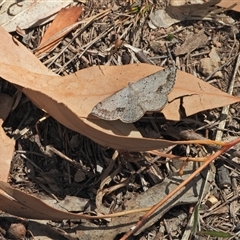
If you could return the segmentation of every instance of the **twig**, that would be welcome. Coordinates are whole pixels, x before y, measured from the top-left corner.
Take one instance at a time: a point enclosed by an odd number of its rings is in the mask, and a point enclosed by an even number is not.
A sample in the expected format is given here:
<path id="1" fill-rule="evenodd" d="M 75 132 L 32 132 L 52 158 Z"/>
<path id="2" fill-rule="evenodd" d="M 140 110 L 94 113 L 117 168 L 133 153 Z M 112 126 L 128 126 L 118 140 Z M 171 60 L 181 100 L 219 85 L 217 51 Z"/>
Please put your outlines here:
<path id="1" fill-rule="evenodd" d="M 232 95 L 233 90 L 236 76 L 240 63 L 240 55 L 238 54 L 233 75 L 228 89 L 228 94 Z M 224 115 L 226 116 L 228 114 L 229 110 L 229 105 L 225 106 L 224 106 L 221 113 L 222 117 Z M 214 138 L 218 141 L 219 141 L 223 138 L 222 137 L 223 132 L 219 130 L 216 133 L 216 137 Z M 225 127 L 226 122 L 226 118 L 221 121 L 220 122 L 218 127 L 221 129 L 224 129 Z"/>
<path id="2" fill-rule="evenodd" d="M 169 231 L 168 225 L 165 219 L 164 218 L 163 222 L 165 226 L 166 231 L 168 235 L 168 238 L 171 240 L 172 240 L 172 237 Z"/>
<path id="3" fill-rule="evenodd" d="M 150 153 L 154 155 L 160 156 L 163 157 L 170 158 L 174 160 L 187 161 L 201 162 L 205 162 L 206 158 L 207 157 L 181 157 L 176 155 L 164 153 L 165 152 L 161 152 L 157 150 L 152 150 L 154 151 L 147 151 Z"/>
<path id="4" fill-rule="evenodd" d="M 98 14 L 88 18 L 82 21 L 78 22 L 73 25 L 75 27 L 83 23 L 86 23 L 77 33 L 66 46 L 62 49 L 60 53 L 56 55 L 52 61 L 48 66 L 48 68 L 52 65 L 61 54 L 68 48 L 70 44 L 72 44 L 77 37 L 91 24 L 95 21 L 94 20 L 98 19 L 105 16 L 106 15 L 111 11 L 108 9 Z"/>
<path id="5" fill-rule="evenodd" d="M 78 58 L 82 58 L 81 57 L 92 45 L 98 41 L 103 37 L 109 33 L 109 32 L 113 30 L 113 27 L 110 28 L 105 32 L 100 35 L 90 42 L 91 43 L 85 44 L 87 45 L 83 47 L 80 48 L 83 49 L 85 47 L 85 48 L 82 52 L 77 54 L 66 63 L 62 66 L 61 67 L 57 72 L 58 74 L 62 72 L 67 65 L 71 63 L 74 59 L 78 57 Z"/>
<path id="6" fill-rule="evenodd" d="M 232 61 L 235 57 L 235 56 L 231 58 L 226 62 L 218 68 L 213 71 L 206 79 L 205 77 L 205 81 L 209 81 L 207 80 L 211 79 L 212 76 L 217 72 L 221 70 L 222 70 L 222 68 L 226 66 L 232 62 Z M 238 54 L 239 56 L 239 53 Z"/>

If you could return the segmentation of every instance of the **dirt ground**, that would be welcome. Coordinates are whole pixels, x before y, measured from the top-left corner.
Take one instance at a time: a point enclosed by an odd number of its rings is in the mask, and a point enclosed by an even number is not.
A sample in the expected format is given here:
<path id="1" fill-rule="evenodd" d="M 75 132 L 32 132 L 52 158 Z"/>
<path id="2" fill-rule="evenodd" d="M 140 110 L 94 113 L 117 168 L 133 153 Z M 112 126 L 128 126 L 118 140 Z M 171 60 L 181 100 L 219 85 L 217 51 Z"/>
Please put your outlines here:
<path id="1" fill-rule="evenodd" d="M 101 146 L 84 136 L 70 130 L 49 116 L 40 121 L 46 114 L 36 107 L 24 94 L 19 104 L 4 123 L 4 128 L 7 134 L 16 139 L 16 146 L 8 182 L 14 187 L 27 193 L 32 194 L 43 200 L 61 205 L 65 210 L 93 215 L 110 213 L 149 206 L 160 200 L 170 192 L 195 169 L 202 164 L 189 161 L 186 165 L 181 161 L 155 155 L 153 152 L 135 152 L 121 151 Z M 223 13 L 235 20 L 233 24 L 224 24 L 218 21 L 217 14 L 207 20 L 192 18 L 178 22 L 166 28 L 160 27 L 153 27 L 151 22 L 154 11 L 167 5 L 167 1 L 126 1 L 90 0 L 85 3 L 78 2 L 73 4 L 85 6 L 80 21 L 107 9 L 111 9 L 108 14 L 92 20 L 88 25 L 80 25 L 70 33 L 50 52 L 40 57 L 41 62 L 54 72 L 62 76 L 96 65 L 122 65 L 142 62 L 164 67 L 174 64 L 168 59 L 168 48 L 178 69 L 192 74 L 224 92 L 228 92 L 239 53 L 239 25 L 240 13 L 233 11 Z M 239 147 L 236 146 L 232 151 L 225 153 L 194 179 L 184 191 L 150 218 L 140 231 L 128 239 L 170 239 L 239 239 L 239 217 Z M 19 218 L 3 213 L 0 219 L 0 239 L 120 239 L 134 225 L 131 221 L 139 219 L 144 213 L 138 214 L 136 219 L 126 218 L 91 220 L 38 221 Z M 222 115 L 222 108 L 207 110 L 187 117 L 183 109 L 181 121 L 166 120 L 160 113 L 152 113 L 133 124 L 145 137 L 160 138 L 171 140 L 208 139 L 215 140 L 220 131 L 221 138 L 217 140 L 229 141 L 239 136 L 240 122 L 240 104 L 236 103 L 230 106 L 226 113 Z M 177 145 L 172 147 L 161 149 L 161 152 L 174 154 L 183 157 L 203 157 L 217 150 L 211 146 L 187 145 Z M 11 34 L 33 52 L 49 24 L 26 30 L 30 37 L 27 42 L 15 32 Z M 0 80 L 2 92 L 14 95 L 16 88 L 4 80 Z M 239 70 L 237 72 L 231 95 L 240 97 Z M 22 224 L 28 231 L 20 238 L 10 232 L 9 227 L 21 228 Z M 224 119 L 226 125 L 218 125 Z M 183 177 L 178 171 L 183 171 Z M 194 230 L 194 224 L 199 225 Z"/>

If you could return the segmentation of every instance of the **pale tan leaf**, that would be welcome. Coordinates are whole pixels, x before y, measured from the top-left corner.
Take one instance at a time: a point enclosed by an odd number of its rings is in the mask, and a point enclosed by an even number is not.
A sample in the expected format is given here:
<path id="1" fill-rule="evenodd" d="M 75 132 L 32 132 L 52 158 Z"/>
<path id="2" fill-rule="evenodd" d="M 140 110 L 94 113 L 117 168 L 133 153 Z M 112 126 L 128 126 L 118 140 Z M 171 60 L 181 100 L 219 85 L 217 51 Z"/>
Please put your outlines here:
<path id="1" fill-rule="evenodd" d="M 13 104 L 13 98 L 8 95 L 0 93 L 0 154 L 0 180 L 3 181 L 7 181 L 10 168 L 15 145 L 15 141 L 14 140 L 9 138 L 6 134 L 1 126 L 9 114 L 12 106 Z"/>
<path id="2" fill-rule="evenodd" d="M 16 1 L 6 1 L 3 6 L 1 10 L 1 14 L 0 23 L 6 30 L 10 32 L 15 31 L 18 26 L 22 29 L 25 29 L 45 23 L 51 20 L 53 15 L 58 12 L 61 8 L 65 7 L 70 4 L 72 0 L 57 1 L 41 0 L 32 0 L 30 1 L 21 1 L 21 4 L 16 4 Z"/>
<path id="3" fill-rule="evenodd" d="M 0 181 L 0 190 L 1 188 L 0 197 L 0 209 L 16 216 L 21 216 L 21 217 L 38 219 L 49 220 L 53 220 L 74 219 L 78 219 L 83 218 L 78 214 L 70 213 L 58 210 L 46 204 L 38 198 L 23 192 L 10 186 L 7 182 Z"/>
<path id="4" fill-rule="evenodd" d="M 240 12 L 240 4 L 238 0 L 221 0 L 221 2 L 217 4 L 219 7 L 228 8 L 233 5 L 234 5 L 234 7 L 230 9 L 238 12 Z"/>
<path id="5" fill-rule="evenodd" d="M 88 137 L 99 144 L 117 149 L 123 149 L 133 151 L 140 151 L 151 150 L 166 147 L 175 144 L 174 142 L 158 139 L 149 139 L 143 138 L 133 124 L 125 124 L 119 121 L 114 121 L 108 122 L 89 115 L 93 107 L 100 101 L 131 83 L 162 69 L 158 67 L 146 64 L 137 64 L 121 66 L 96 66 L 81 70 L 71 75 L 63 77 L 57 76 L 51 72 L 32 54 L 18 42 L 12 39 L 6 32 L 2 31 L 2 38 L 0 56 L 0 76 L 12 83 L 18 85 L 22 90 L 39 108 L 44 110 L 61 123 L 67 127 Z M 167 119 L 180 120 L 179 109 L 184 106 L 187 116 L 207 109 L 214 108 L 238 102 L 240 99 L 222 92 L 209 84 L 189 74 L 178 71 L 175 87 L 169 96 L 170 103 L 164 108 L 163 112 Z M 183 106 L 181 106 L 181 97 L 183 101 Z"/>
<path id="6" fill-rule="evenodd" d="M 82 12 L 82 7 L 81 7 L 76 6 L 65 9 L 61 9 L 58 13 L 53 21 L 49 27 L 46 31 L 37 49 L 39 50 L 34 55 L 38 55 L 44 52 L 46 52 L 50 50 L 59 42 L 60 42 L 63 37 L 69 33 L 72 29 L 73 28 L 68 28 L 77 21 Z"/>

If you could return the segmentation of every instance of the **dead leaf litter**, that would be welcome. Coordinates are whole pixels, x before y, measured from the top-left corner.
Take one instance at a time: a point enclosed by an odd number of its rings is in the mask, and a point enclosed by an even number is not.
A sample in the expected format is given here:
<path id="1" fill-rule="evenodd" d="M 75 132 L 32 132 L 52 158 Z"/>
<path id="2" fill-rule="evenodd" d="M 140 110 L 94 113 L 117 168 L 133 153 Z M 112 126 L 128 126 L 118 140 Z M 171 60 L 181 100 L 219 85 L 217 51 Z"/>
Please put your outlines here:
<path id="1" fill-rule="evenodd" d="M 173 99 L 177 99 L 176 95 L 169 95 L 169 103 L 162 113 L 148 113 L 132 126 L 141 137 L 171 141 L 209 139 L 215 140 L 218 130 L 223 134 L 219 141 L 239 137 L 240 121 L 240 105 L 236 99 L 240 97 L 239 91 L 240 83 L 238 70 L 239 38 L 239 11 L 221 12 L 221 22 L 216 11 L 216 6 L 210 11 L 197 11 L 194 17 L 189 13 L 182 18 L 175 18 L 174 24 L 164 28 L 155 25 L 163 23 L 157 19 L 159 9 L 166 6 L 166 1 L 100 1 L 91 0 L 74 2 L 73 6 L 80 6 L 83 10 L 78 20 L 65 37 L 61 33 L 61 41 L 56 42 L 49 52 L 39 51 L 38 46 L 50 23 L 25 30 L 22 36 L 13 31 L 12 35 L 38 56 L 41 61 L 52 73 L 48 76 L 57 95 L 61 86 L 55 86 L 53 73 L 66 77 L 84 69 L 94 66 L 104 75 L 109 70 L 97 66 L 119 66 L 137 63 L 146 63 L 166 68 L 172 64 L 168 57 L 167 48 L 173 53 L 176 65 L 179 70 L 192 74 L 192 79 L 186 75 L 184 81 L 175 84 L 179 94 L 178 102 L 172 103 Z M 12 207 L 19 216 L 28 218 L 20 221 L 3 212 L 0 221 L 0 236 L 20 235 L 18 228 L 30 239 L 44 237 L 36 229 L 40 228 L 51 239 L 120 239 L 122 235 L 138 222 L 143 213 L 137 213 L 115 218 L 105 218 L 97 220 L 77 219 L 76 215 L 82 213 L 94 216 L 104 214 L 151 207 L 161 200 L 201 164 L 193 161 L 184 162 L 169 156 L 178 156 L 188 158 L 201 158 L 217 150 L 216 146 L 184 145 L 167 145 L 157 151 L 130 151 L 118 150 L 98 144 L 87 137 L 69 129 L 36 107 L 24 94 L 18 105 L 12 110 L 3 126 L 8 136 L 16 139 L 15 152 L 11 162 L 11 169 L 8 179 L 10 186 L 0 181 L 1 188 L 13 194 L 19 200 L 13 203 Z M 187 231 L 194 228 L 194 208 L 200 202 L 198 216 L 202 233 L 206 239 L 218 239 L 211 235 L 210 231 L 239 237 L 239 155 L 239 147 L 237 146 L 212 164 L 153 215 L 132 239 L 189 239 L 191 234 Z M 1 92 L 13 96 L 16 91 L 15 87 L 2 79 L 0 83 Z M 220 106 L 213 105 L 225 100 L 231 106 L 223 112 Z M 5 139 L 4 132 L 0 134 L 2 142 L 6 142 L 10 152 L 14 145 Z M 178 113 L 172 112 L 171 104 L 177 104 Z M 196 92 L 187 94 L 188 86 L 193 86 Z M 7 198 L 0 193 L 0 207 Z M 235 22 L 222 22 L 223 15 Z M 34 215 L 43 221 L 27 219 Z M 181 8 L 173 5 L 172 9 L 177 9 L 180 17 Z M 165 153 L 165 157 L 158 155 L 158 151 Z M 93 91 L 101 92 L 100 86 Z M 197 227 L 194 234 L 200 234 Z M 173 114 L 180 120 L 175 121 Z M 214 4 L 220 1 L 208 1 Z M 183 5 L 183 10 L 190 9 Z M 22 196 L 20 190 L 27 194 Z M 132 78 L 124 81 L 132 82 Z M 63 85 L 67 90 L 67 82 Z M 182 169 L 183 175 L 178 174 Z M 24 212 L 23 206 L 28 210 Z M 207 93 L 202 95 L 200 91 Z M 235 97 L 230 97 L 226 93 Z"/>

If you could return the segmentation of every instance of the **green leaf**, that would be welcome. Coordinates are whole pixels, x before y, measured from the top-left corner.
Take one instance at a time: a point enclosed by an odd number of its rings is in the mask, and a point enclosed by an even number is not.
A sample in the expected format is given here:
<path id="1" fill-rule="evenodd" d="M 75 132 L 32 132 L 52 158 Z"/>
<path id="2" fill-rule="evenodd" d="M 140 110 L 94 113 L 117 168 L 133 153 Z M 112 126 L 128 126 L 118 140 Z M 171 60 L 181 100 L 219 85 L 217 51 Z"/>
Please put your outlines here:
<path id="1" fill-rule="evenodd" d="M 139 6 L 132 6 L 131 8 L 131 12 L 136 13 L 138 13 L 140 10 Z"/>
<path id="2" fill-rule="evenodd" d="M 192 233 L 195 234 L 197 231 L 198 221 L 199 217 L 198 219 L 199 213 L 199 208 L 200 204 L 199 203 L 197 204 L 196 205 L 194 209 L 194 221 L 193 219 L 194 223 L 193 221 Z"/>
<path id="3" fill-rule="evenodd" d="M 205 235 L 215 237 L 217 237 L 228 238 L 233 236 L 229 233 L 218 231 L 198 231 L 197 234 L 201 235 Z"/>
<path id="4" fill-rule="evenodd" d="M 174 35 L 172 34 L 168 34 L 166 38 L 168 42 L 169 41 L 172 41 L 174 37 Z"/>

